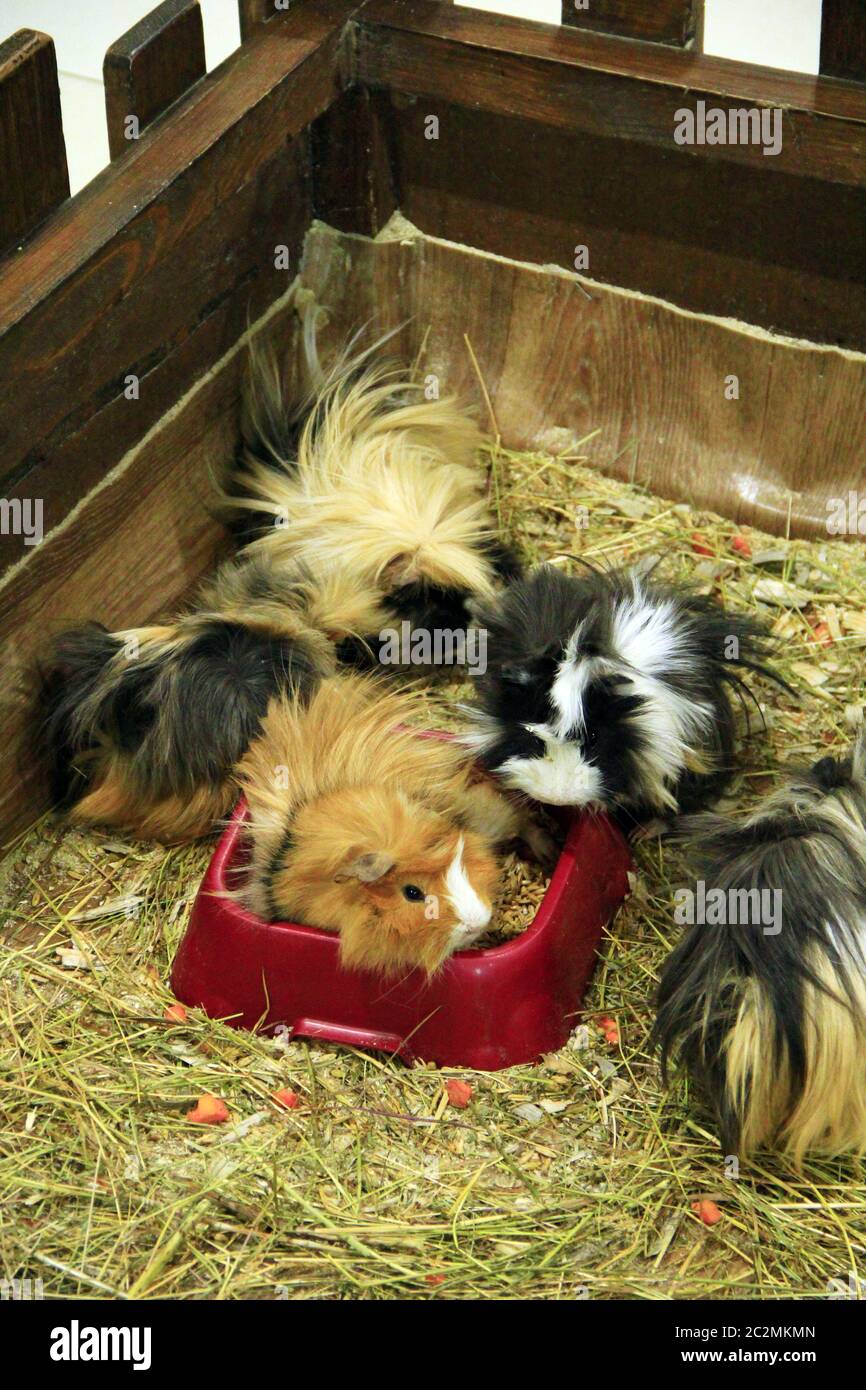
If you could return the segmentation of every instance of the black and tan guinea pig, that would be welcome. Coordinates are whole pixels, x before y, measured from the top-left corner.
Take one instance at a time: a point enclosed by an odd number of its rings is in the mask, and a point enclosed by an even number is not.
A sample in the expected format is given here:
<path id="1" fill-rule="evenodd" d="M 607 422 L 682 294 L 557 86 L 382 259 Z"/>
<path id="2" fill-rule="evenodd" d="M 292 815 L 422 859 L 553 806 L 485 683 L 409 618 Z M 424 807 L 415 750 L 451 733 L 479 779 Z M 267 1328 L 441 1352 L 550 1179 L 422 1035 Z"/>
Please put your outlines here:
<path id="1" fill-rule="evenodd" d="M 720 793 L 732 771 L 736 724 L 730 694 L 748 694 L 740 673 L 754 670 L 777 679 L 765 661 L 770 639 L 754 619 L 724 610 L 714 599 L 648 579 L 630 570 L 594 571 L 568 576 L 549 564 L 510 584 L 499 598 L 475 605 L 475 619 L 487 632 L 487 672 L 476 681 L 478 708 L 468 710 L 476 725 L 471 740 L 483 763 L 509 785 L 544 803 L 605 808 L 619 813 L 625 824 L 701 808 Z"/>
<path id="2" fill-rule="evenodd" d="M 54 803 L 66 809 L 72 822 L 113 825 L 147 838 L 172 841 L 208 834 L 237 798 L 232 771 L 259 728 L 271 697 L 287 688 L 306 698 L 322 679 L 337 670 L 335 643 L 348 634 L 360 634 L 384 619 L 376 591 L 366 591 L 338 567 L 318 577 L 299 564 L 275 568 L 262 556 L 225 564 L 203 590 L 191 610 L 165 624 L 110 633 L 95 622 L 64 633 L 52 645 L 37 671 L 36 719 Z"/>
<path id="3" fill-rule="evenodd" d="M 397 692 L 361 675 L 348 674 L 324 681 L 306 703 L 286 696 L 271 703 L 262 731 L 240 764 L 239 781 L 249 803 L 249 866 L 237 896 L 246 907 L 267 920 L 289 920 L 339 932 L 342 964 L 392 974 L 419 967 L 431 975 L 452 952 L 471 946 L 489 925 L 498 883 L 497 845 L 516 837 L 524 838 L 546 862 L 554 855 L 550 838 L 488 779 L 474 780 L 468 751 L 456 742 L 420 736 L 405 724 L 418 713 L 418 692 Z"/>
<path id="4" fill-rule="evenodd" d="M 286 385 L 288 373 L 269 349 L 254 349 L 249 361 L 242 417 L 243 445 L 223 486 L 223 515 L 242 546 L 279 564 L 301 561 L 318 569 L 339 565 L 365 586 L 377 587 L 388 604 L 390 626 L 406 621 L 426 630 L 465 628 L 468 622 L 467 601 L 487 597 L 521 569 L 515 553 L 499 539 L 485 493 L 485 476 L 475 457 L 482 437 L 471 415 L 452 398 L 426 399 L 424 385 L 405 369 L 371 358 L 383 339 L 358 352 L 352 339 L 328 371 L 321 370 L 316 343 L 316 307 L 304 304 L 303 376 L 310 388 L 296 400 Z M 367 660 L 373 641 L 364 646 L 346 644 L 345 659 Z"/>
<path id="5" fill-rule="evenodd" d="M 747 1154 L 759 1146 L 776 1145 L 798 1163 L 806 1153 L 866 1152 L 866 734 L 861 733 L 851 754 L 841 758 L 825 757 L 808 769 L 792 773 L 747 817 L 738 821 L 707 813 L 684 820 L 680 830 L 691 839 L 698 880 L 682 899 L 689 927 L 662 970 L 654 1035 L 667 1075 L 676 1063 L 685 1067 L 716 1112 L 725 1153 Z"/>

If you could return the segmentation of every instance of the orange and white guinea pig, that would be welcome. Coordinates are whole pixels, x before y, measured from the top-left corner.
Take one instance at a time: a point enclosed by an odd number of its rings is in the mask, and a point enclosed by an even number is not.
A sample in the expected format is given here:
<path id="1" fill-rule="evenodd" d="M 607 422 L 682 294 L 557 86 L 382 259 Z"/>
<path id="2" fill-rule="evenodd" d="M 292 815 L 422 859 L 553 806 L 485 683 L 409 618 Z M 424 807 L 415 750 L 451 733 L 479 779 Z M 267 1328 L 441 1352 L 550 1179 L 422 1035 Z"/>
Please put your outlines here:
<path id="1" fill-rule="evenodd" d="M 238 776 L 249 805 L 249 869 L 236 895 L 245 906 L 267 920 L 290 920 L 340 932 L 340 959 L 345 966 L 393 974 L 420 967 L 432 975 L 452 952 L 472 945 L 489 925 L 498 886 L 497 844 L 523 837 L 538 856 L 549 860 L 553 846 L 545 832 L 529 820 L 526 810 L 487 781 L 474 781 L 470 752 L 456 742 L 422 737 L 405 725 L 420 709 L 418 692 L 393 692 L 364 676 L 348 675 L 325 680 L 307 703 L 285 696 L 272 702 L 260 733 L 239 765 Z"/>

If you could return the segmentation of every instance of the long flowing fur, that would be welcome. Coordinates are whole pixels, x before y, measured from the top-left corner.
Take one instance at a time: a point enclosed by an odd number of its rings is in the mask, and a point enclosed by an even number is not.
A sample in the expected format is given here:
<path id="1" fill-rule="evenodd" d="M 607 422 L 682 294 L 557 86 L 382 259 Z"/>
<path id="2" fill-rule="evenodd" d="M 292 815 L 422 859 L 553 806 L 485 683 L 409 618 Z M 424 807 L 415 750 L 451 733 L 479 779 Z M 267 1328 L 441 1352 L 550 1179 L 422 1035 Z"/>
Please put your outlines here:
<path id="1" fill-rule="evenodd" d="M 368 678 L 346 675 L 325 681 L 306 703 L 285 695 L 272 703 L 261 733 L 241 763 L 238 776 L 249 805 L 249 865 L 237 895 L 250 910 L 267 919 L 289 919 L 340 931 L 343 964 L 390 972 L 417 965 L 432 973 L 451 950 L 467 944 L 488 922 L 496 878 L 494 844 L 521 832 L 523 813 L 489 788 L 473 785 L 468 752 L 457 743 L 420 736 L 406 724 L 419 710 L 418 692 L 395 692 Z M 400 895 L 406 885 L 421 886 L 422 899 L 411 904 Z M 468 920 L 460 914 L 467 899 L 475 915 Z M 437 906 L 432 915 L 424 911 L 424 900 Z"/>
<path id="2" fill-rule="evenodd" d="M 728 924 L 692 924 L 664 966 L 660 984 L 655 1034 L 667 1075 L 676 1064 L 685 1067 L 716 1110 L 725 1152 L 745 1154 L 759 1146 L 776 1144 L 798 1164 L 806 1153 L 866 1152 L 866 735 L 861 735 L 850 757 L 823 759 L 808 770 L 791 774 L 747 819 L 737 822 L 709 813 L 686 820 L 682 831 L 693 840 L 698 879 L 723 893 Z M 769 930 L 757 906 L 775 892 L 781 907 L 780 921 Z M 747 915 L 738 906 L 753 904 Z"/>
<path id="3" fill-rule="evenodd" d="M 318 386 L 296 402 L 285 389 L 284 375 L 266 349 L 252 352 L 243 415 L 243 447 L 222 495 L 225 515 L 249 549 L 281 564 L 301 561 L 322 568 L 339 564 L 389 598 L 393 622 L 406 618 L 424 624 L 465 625 L 467 599 L 491 595 L 499 581 L 518 572 L 516 557 L 497 539 L 475 455 L 482 438 L 473 419 L 453 399 L 427 400 L 420 382 L 392 364 L 369 361 L 377 343 L 363 352 L 341 354 L 329 372 L 323 374 L 314 349 L 315 331 L 305 331 L 308 374 Z"/>
<path id="4" fill-rule="evenodd" d="M 748 693 L 741 672 L 773 673 L 767 662 L 769 639 L 760 624 L 686 588 L 662 584 L 629 570 L 593 571 L 570 577 L 551 566 L 544 566 L 510 585 L 498 599 L 476 605 L 475 618 L 488 634 L 488 670 L 475 686 L 479 695 L 474 746 L 506 782 L 543 801 L 617 808 L 637 817 L 695 810 L 720 794 L 733 769 L 736 724 L 730 693 L 742 699 Z"/>
<path id="5" fill-rule="evenodd" d="M 40 667 L 38 700 L 41 740 L 55 802 L 68 808 L 72 821 L 118 825 L 149 838 L 177 840 L 207 833 L 237 797 L 232 771 L 258 729 L 272 695 L 288 688 L 306 699 L 319 681 L 336 670 L 336 642 L 371 629 L 383 620 L 376 593 L 362 588 L 338 568 L 320 577 L 298 565 L 275 570 L 264 556 L 226 564 L 206 586 L 192 610 L 163 625 L 110 633 L 93 623 L 60 635 Z"/>

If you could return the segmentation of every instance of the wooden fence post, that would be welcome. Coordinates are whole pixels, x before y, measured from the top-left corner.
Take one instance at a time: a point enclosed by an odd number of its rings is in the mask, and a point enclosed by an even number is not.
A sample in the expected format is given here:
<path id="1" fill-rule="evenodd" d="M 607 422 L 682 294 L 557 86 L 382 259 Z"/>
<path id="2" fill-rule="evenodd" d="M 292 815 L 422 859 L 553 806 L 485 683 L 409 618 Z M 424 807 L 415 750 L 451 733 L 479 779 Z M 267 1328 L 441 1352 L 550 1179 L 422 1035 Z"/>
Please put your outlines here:
<path id="1" fill-rule="evenodd" d="M 54 41 L 47 35 L 24 28 L 0 45 L 0 215 L 0 253 L 23 238 L 69 196 L 69 184 L 61 114 Z"/>
<path id="2" fill-rule="evenodd" d="M 685 47 L 692 45 L 702 29 L 703 0 L 562 0 L 562 24 L 627 37 Z"/>
<path id="3" fill-rule="evenodd" d="M 165 0 L 108 48 L 103 65 L 109 145 L 112 160 L 124 153 L 146 128 L 206 73 L 202 18 L 198 0 Z"/>
<path id="4" fill-rule="evenodd" d="M 820 73 L 866 83 L 866 6 L 862 0 L 823 0 L 821 22 Z"/>

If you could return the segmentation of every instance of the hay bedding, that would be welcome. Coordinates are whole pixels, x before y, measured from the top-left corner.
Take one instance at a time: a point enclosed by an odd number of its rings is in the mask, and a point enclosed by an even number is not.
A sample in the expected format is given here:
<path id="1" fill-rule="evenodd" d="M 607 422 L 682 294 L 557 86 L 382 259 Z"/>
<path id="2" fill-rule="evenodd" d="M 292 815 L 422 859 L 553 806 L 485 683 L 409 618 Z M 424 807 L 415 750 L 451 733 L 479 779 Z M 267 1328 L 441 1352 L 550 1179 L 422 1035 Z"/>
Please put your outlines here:
<path id="1" fill-rule="evenodd" d="M 0 1278 L 41 1277 L 47 1295 L 73 1297 L 392 1298 L 820 1297 L 866 1271 L 866 1166 L 855 1161 L 814 1162 L 799 1176 L 768 1154 L 734 1176 L 684 1089 L 664 1094 L 646 1044 L 658 968 L 675 938 L 671 895 L 684 876 L 678 852 L 658 840 L 638 846 L 634 891 L 615 925 L 587 1001 L 587 1016 L 565 1049 L 538 1065 L 493 1074 L 444 1072 L 328 1046 L 253 1037 L 191 1013 L 183 1023 L 166 1018 L 168 969 L 212 845 L 163 850 L 101 833 L 60 832 L 46 820 L 20 840 L 0 870 L 4 949 L 0 963 Z M 531 559 L 633 561 L 663 555 L 665 575 L 689 578 L 769 617 L 784 640 L 784 673 L 803 694 L 802 706 L 761 688 L 768 729 L 753 736 L 731 802 L 743 806 L 765 790 L 778 763 L 842 747 L 861 718 L 866 619 L 866 566 L 860 546 L 772 539 L 602 477 L 576 460 L 499 452 L 489 460 L 500 517 Z M 504 933 L 530 918 L 545 883 L 539 870 L 509 859 L 510 917 L 495 924 Z M 218 1128 L 193 1125 L 184 1116 L 206 1091 L 224 1100 L 231 1118 Z M 429 695 L 431 717 L 449 725 L 452 690 Z M 709 1228 L 691 1205 L 706 1197 L 718 1204 L 722 1219 Z M 299 1104 L 288 1111 L 271 1098 L 284 1087 L 295 1091 Z"/>

